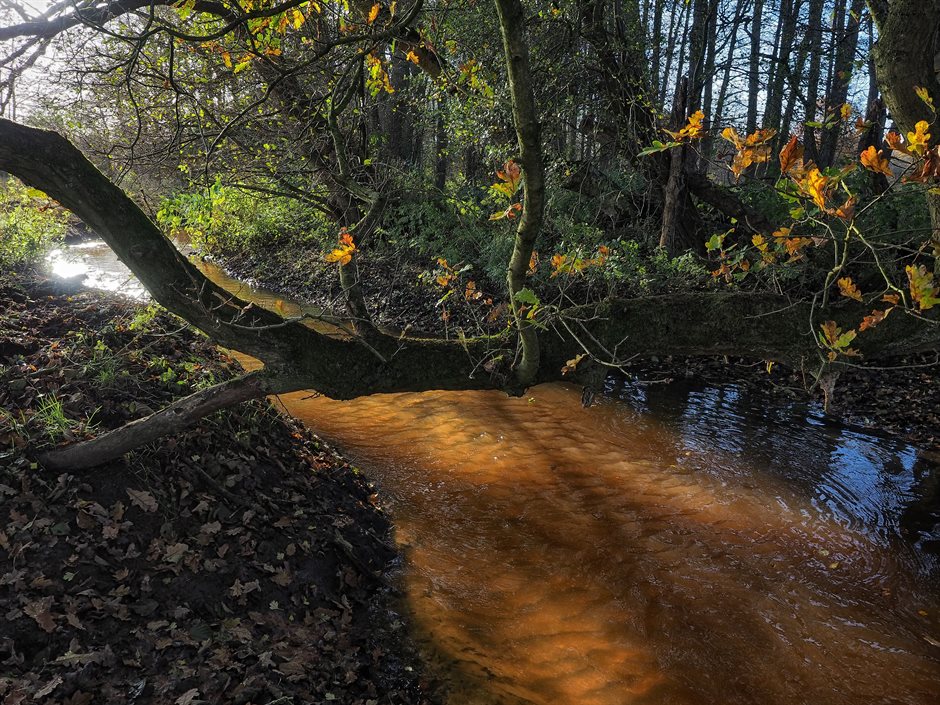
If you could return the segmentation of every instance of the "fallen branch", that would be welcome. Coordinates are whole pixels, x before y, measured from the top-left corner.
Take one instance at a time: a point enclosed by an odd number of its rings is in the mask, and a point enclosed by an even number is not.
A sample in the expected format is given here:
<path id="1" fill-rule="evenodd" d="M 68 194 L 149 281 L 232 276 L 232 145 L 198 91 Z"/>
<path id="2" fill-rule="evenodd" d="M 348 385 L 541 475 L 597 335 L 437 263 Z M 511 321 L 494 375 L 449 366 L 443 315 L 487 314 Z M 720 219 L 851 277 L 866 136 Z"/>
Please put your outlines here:
<path id="1" fill-rule="evenodd" d="M 272 378 L 262 369 L 196 392 L 178 400 L 161 410 L 101 435 L 95 438 L 45 452 L 39 459 L 44 467 L 54 470 L 80 470 L 90 468 L 118 458 L 129 451 L 167 435 L 181 432 L 208 414 L 241 402 L 271 394 L 291 391 L 295 389 Z"/>

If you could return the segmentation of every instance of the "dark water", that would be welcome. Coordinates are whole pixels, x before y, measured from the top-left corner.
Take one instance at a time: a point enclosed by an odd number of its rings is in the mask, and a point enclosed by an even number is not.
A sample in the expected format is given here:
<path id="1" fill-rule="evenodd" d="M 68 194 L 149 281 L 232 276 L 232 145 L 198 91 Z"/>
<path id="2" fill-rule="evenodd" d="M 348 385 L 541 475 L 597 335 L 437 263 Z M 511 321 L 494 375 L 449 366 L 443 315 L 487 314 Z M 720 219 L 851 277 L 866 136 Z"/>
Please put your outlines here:
<path id="1" fill-rule="evenodd" d="M 495 392 L 439 392 L 376 396 L 343 403 L 298 393 L 280 397 L 287 409 L 339 445 L 379 481 L 393 508 L 398 540 L 407 555 L 405 582 L 408 603 L 421 639 L 451 685 L 453 704 L 525 703 L 577 705 L 767 703 L 936 705 L 940 700 L 940 467 L 913 447 L 836 424 L 811 405 L 779 403 L 734 386 L 619 385 L 589 409 L 582 408 L 577 388 L 544 384 L 518 400 Z M 271 294 L 249 289 L 207 266 L 208 273 L 243 296 L 291 314 L 293 306 Z"/>

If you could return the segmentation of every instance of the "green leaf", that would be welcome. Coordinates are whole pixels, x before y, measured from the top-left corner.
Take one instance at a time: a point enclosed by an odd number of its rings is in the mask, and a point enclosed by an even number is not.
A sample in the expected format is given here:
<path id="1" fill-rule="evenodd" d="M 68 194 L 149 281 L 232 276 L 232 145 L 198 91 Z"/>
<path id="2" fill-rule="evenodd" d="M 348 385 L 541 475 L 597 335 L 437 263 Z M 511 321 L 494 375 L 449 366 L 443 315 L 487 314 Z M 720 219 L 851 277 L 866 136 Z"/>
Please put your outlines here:
<path id="1" fill-rule="evenodd" d="M 847 348 L 857 336 L 857 332 L 854 330 L 850 330 L 840 335 L 838 339 L 834 342 L 834 347 L 840 350 Z"/>
<path id="2" fill-rule="evenodd" d="M 640 152 L 639 152 L 638 156 L 646 156 L 651 154 L 668 150 L 682 145 L 678 142 L 672 141 L 664 143 L 655 139 L 651 146 L 647 147 Z"/>
<path id="3" fill-rule="evenodd" d="M 932 98 L 927 88 L 920 86 L 915 86 L 915 93 L 933 113 L 936 113 L 936 109 Z"/>
<path id="4" fill-rule="evenodd" d="M 516 302 L 526 304 L 532 306 L 540 305 L 540 301 L 536 294 L 529 288 L 523 288 L 514 294 L 514 299 Z"/>
<path id="5" fill-rule="evenodd" d="M 723 245 L 727 233 L 716 233 L 711 236 L 705 244 L 707 252 L 711 252 L 721 249 Z"/>

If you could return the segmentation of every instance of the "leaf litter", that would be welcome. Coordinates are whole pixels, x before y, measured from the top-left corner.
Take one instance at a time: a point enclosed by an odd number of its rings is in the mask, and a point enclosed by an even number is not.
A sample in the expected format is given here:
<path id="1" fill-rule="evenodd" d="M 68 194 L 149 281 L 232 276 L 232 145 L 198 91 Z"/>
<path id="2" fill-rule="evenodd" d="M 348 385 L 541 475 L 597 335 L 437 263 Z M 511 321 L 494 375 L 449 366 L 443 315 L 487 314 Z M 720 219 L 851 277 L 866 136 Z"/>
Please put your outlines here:
<path id="1" fill-rule="evenodd" d="M 416 650 L 407 637 L 389 570 L 397 562 L 388 518 L 374 503 L 374 489 L 328 446 L 263 400 L 205 418 L 198 428 L 144 447 L 94 471 L 47 473 L 35 461 L 36 452 L 51 444 L 85 438 L 152 412 L 177 397 L 236 373 L 237 366 L 165 313 L 140 323 L 140 307 L 93 291 L 62 295 L 40 284 L 0 284 L 0 580 L 0 703 L 86 704 L 91 703 L 221 703 L 246 704 L 339 702 L 351 705 L 438 703 L 434 687 L 422 674 Z"/>

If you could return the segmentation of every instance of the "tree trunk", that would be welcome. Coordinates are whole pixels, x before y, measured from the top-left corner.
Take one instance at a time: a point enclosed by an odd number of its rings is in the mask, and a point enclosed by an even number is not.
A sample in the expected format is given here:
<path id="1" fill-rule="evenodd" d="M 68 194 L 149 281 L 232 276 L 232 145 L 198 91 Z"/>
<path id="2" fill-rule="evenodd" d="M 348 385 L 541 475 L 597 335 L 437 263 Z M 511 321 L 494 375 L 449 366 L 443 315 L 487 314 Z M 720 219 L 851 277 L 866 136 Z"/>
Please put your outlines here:
<path id="1" fill-rule="evenodd" d="M 697 211 L 691 199 L 686 180 L 689 169 L 689 147 L 685 145 L 669 151 L 668 169 L 666 182 L 663 188 L 663 201 L 662 224 L 658 245 L 673 256 L 690 249 L 701 249 L 701 245 L 695 240 L 701 229 Z M 678 83 L 670 122 L 674 131 L 686 122 L 688 114 L 687 94 L 689 82 L 689 78 L 683 78 Z"/>
<path id="2" fill-rule="evenodd" d="M 435 141 L 435 188 L 442 193 L 446 187 L 446 183 L 449 167 L 449 142 L 443 102 L 437 103 L 437 111 Z"/>
<path id="3" fill-rule="evenodd" d="M 311 388 L 333 398 L 346 399 L 373 393 L 438 389 L 519 389 L 519 382 L 507 382 L 505 361 L 512 356 L 506 335 L 455 340 L 419 339 L 384 333 L 368 344 L 333 327 L 317 330 L 304 320 L 288 319 L 240 300 L 214 284 L 180 254 L 141 210 L 65 139 L 56 134 L 0 120 L 0 169 L 43 191 L 76 214 L 107 243 L 160 303 L 206 333 L 217 343 L 258 357 L 265 363 L 264 372 L 179 401 L 174 412 L 154 415 L 128 432 L 116 432 L 98 447 L 125 448 L 128 441 L 154 438 L 151 428 L 165 432 L 179 427 L 171 419 L 194 419 L 227 403 L 276 391 Z M 598 341 L 594 355 L 605 360 L 614 349 L 620 357 L 667 354 L 706 355 L 737 355 L 782 361 L 797 366 L 808 360 L 815 364 L 821 357 L 814 331 L 819 321 L 831 319 L 848 331 L 870 308 L 850 301 L 834 309 L 813 309 L 811 302 L 793 302 L 785 297 L 734 292 L 699 292 L 687 294 L 619 300 L 565 310 L 549 321 L 544 333 L 529 325 L 522 330 L 537 337 L 537 359 L 530 383 L 559 379 L 564 362 L 583 350 L 580 340 Z M 940 347 L 940 327 L 934 314 L 928 324 L 899 312 L 852 343 L 868 360 Z M 537 144 L 537 123 L 527 122 L 523 113 L 518 123 L 523 162 L 527 166 L 527 207 L 540 214 L 541 170 L 529 146 Z M 513 264 L 528 258 L 531 230 L 518 235 Z M 510 64 L 519 66 L 515 49 L 509 52 Z M 497 0 L 514 6 L 518 12 L 519 0 Z M 515 27 L 521 13 L 510 20 L 508 27 Z"/>
<path id="4" fill-rule="evenodd" d="M 707 17 L 706 46 L 706 52 L 703 76 L 704 89 L 701 107 L 706 117 L 706 127 L 710 126 L 713 120 L 712 111 L 714 84 L 714 76 L 716 64 L 717 44 L 717 16 L 719 4 L 719 0 L 711 0 Z"/>
<path id="5" fill-rule="evenodd" d="M 682 4 L 677 15 L 674 7 L 670 15 L 670 26 L 665 53 L 666 61 L 659 87 L 659 103 L 664 103 L 667 93 L 669 83 L 672 73 L 672 66 L 675 53 L 678 32 L 684 20 L 687 16 L 687 4 Z M 677 74 L 681 75 L 681 66 Z"/>
<path id="6" fill-rule="evenodd" d="M 935 106 L 940 107 L 940 83 L 936 70 L 936 59 L 940 51 L 940 0 L 893 0 L 889 3 L 873 0 L 869 5 L 879 32 L 879 40 L 874 49 L 876 72 L 883 98 L 895 122 L 903 132 L 912 131 L 918 121 L 923 120 L 931 125 L 932 145 L 936 145 L 940 139 L 940 123 L 937 116 L 916 93 L 915 86 L 926 89 Z M 940 276 L 940 194 L 928 192 L 926 198 L 931 217 L 932 229 L 931 238 L 935 260 L 935 270 Z"/>
<path id="7" fill-rule="evenodd" d="M 173 403 L 159 411 L 103 434 L 93 439 L 73 444 L 44 453 L 39 459 L 46 468 L 56 470 L 82 470 L 111 461 L 136 448 L 165 436 L 181 432 L 208 414 L 251 399 L 271 394 L 292 391 L 300 388 L 272 380 L 263 372 L 254 372 L 196 392 Z"/>
<path id="8" fill-rule="evenodd" d="M 809 0 L 809 14 L 806 34 L 807 38 L 809 62 L 809 69 L 807 77 L 807 86 L 804 103 L 804 122 L 815 122 L 817 118 L 817 108 L 821 70 L 822 38 L 822 17 L 824 0 Z M 815 129 L 807 124 L 804 128 L 804 146 L 806 161 L 819 162 L 819 157 Z"/>
<path id="9" fill-rule="evenodd" d="M 651 63 L 651 84 L 654 89 L 658 88 L 660 81 L 660 65 L 661 57 L 663 0 L 655 0 L 652 34 Z"/>
<path id="10" fill-rule="evenodd" d="M 523 8 L 520 0 L 495 0 L 499 17 L 512 102 L 512 109 L 523 172 L 524 198 L 523 208 L 517 229 L 507 277 L 510 302 L 520 339 L 521 357 L 515 371 L 520 384 L 527 386 L 536 378 L 540 360 L 538 332 L 533 323 L 521 311 L 521 303 L 516 297 L 525 287 L 525 280 L 534 246 L 542 225 L 544 209 L 544 172 L 540 128 L 533 90 Z"/>
<path id="11" fill-rule="evenodd" d="M 777 51 L 776 64 L 772 79 L 768 88 L 768 97 L 765 118 L 765 125 L 772 127 L 782 126 L 783 99 L 785 88 L 788 84 L 788 78 L 794 69 L 791 65 L 791 56 L 796 35 L 797 19 L 799 15 L 800 0 L 782 0 L 779 21 L 781 25 L 779 47 Z M 781 130 L 777 143 L 785 142 L 790 136 Z"/>
<path id="12" fill-rule="evenodd" d="M 754 8 L 752 18 L 748 78 L 748 106 L 746 122 L 747 133 L 753 133 L 758 127 L 758 97 L 760 85 L 760 61 L 761 39 L 764 0 L 754 0 Z"/>
<path id="13" fill-rule="evenodd" d="M 832 83 L 827 100 L 828 110 L 827 119 L 835 119 L 835 124 L 823 131 L 820 144 L 819 167 L 832 166 L 835 162 L 843 121 L 840 110 L 847 99 L 849 87 L 852 79 L 859 36 L 859 21 L 864 8 L 865 0 L 853 0 L 843 23 L 843 34 L 837 40 Z"/>
<path id="14" fill-rule="evenodd" d="M 721 124 L 723 118 L 726 98 L 737 45 L 739 30 L 745 19 L 745 15 L 750 0 L 737 0 L 734 20 L 730 31 L 728 51 L 718 95 L 715 113 L 713 117 L 713 123 Z"/>
<path id="15" fill-rule="evenodd" d="M 685 103 L 686 114 L 691 114 L 700 108 L 704 86 L 706 81 L 705 68 L 705 63 L 707 51 L 706 42 L 708 35 L 708 24 L 710 0 L 693 0 L 693 18 L 690 33 L 688 81 Z"/>

